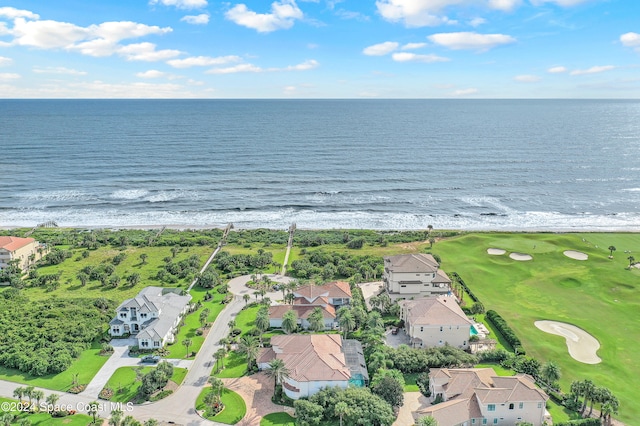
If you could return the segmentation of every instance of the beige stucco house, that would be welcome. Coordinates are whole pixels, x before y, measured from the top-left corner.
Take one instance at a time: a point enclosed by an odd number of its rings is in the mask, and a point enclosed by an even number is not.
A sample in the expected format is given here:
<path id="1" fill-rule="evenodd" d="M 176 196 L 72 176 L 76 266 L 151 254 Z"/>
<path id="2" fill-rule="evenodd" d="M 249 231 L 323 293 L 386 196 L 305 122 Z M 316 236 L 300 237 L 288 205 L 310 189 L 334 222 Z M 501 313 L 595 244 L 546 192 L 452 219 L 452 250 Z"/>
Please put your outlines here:
<path id="1" fill-rule="evenodd" d="M 469 348 L 469 340 L 473 323 L 461 309 L 454 296 L 432 296 L 413 300 L 403 300 L 398 302 L 400 306 L 400 318 L 404 321 L 406 334 L 410 337 L 412 346 L 417 347 L 427 347 L 442 346 L 446 344 L 465 350 Z"/>
<path id="2" fill-rule="evenodd" d="M 439 264 L 431 254 L 417 253 L 384 257 L 384 267 L 383 282 L 386 290 L 392 300 L 403 299 L 412 299 L 434 295 L 448 294 L 450 291 L 451 281 L 444 272 L 439 268 Z"/>
<path id="3" fill-rule="evenodd" d="M 43 257 L 46 253 L 46 247 L 32 238 L 23 238 L 11 236 L 0 236 L 0 270 L 6 268 L 11 260 L 19 260 L 18 265 L 22 271 L 25 271 Z"/>
<path id="4" fill-rule="evenodd" d="M 341 336 L 336 334 L 328 335 L 279 335 L 271 337 L 271 348 L 263 348 L 257 359 L 258 367 L 262 370 L 268 369 L 271 361 L 275 359 L 282 359 L 289 372 L 289 377 L 285 379 L 282 384 L 285 394 L 292 399 L 311 396 L 323 388 L 337 386 L 344 389 L 351 384 L 357 386 L 365 386 L 368 382 L 368 376 L 361 344 L 355 340 L 343 340 Z"/>
<path id="5" fill-rule="evenodd" d="M 536 426 L 541 426 L 545 420 L 546 402 L 549 398 L 547 394 L 535 385 L 534 379 L 530 376 L 521 374 L 514 376 L 498 376 L 492 368 L 480 369 L 431 369 L 430 374 L 431 403 L 439 397 L 443 402 L 421 408 L 413 412 L 414 420 L 424 416 L 433 416 L 439 424 L 449 426 L 514 425 L 520 422 L 529 422 Z"/>
<path id="6" fill-rule="evenodd" d="M 116 317 L 110 321 L 110 335 L 119 336 L 130 334 L 137 338 L 139 349 L 158 349 L 169 343 L 173 343 L 181 318 L 189 311 L 191 295 L 181 295 L 175 292 L 175 289 L 167 289 L 151 286 L 141 290 L 137 296 L 121 303 L 116 310 Z"/>
<path id="7" fill-rule="evenodd" d="M 271 306 L 269 310 L 270 327 L 279 328 L 282 326 L 282 320 L 284 315 L 287 311 L 292 310 L 296 312 L 298 319 L 298 325 L 306 330 L 309 326 L 308 318 L 315 308 L 320 308 L 323 314 L 325 329 L 332 329 L 338 327 L 336 319 L 336 310 L 343 305 L 347 305 L 351 302 L 352 294 L 350 288 L 349 283 L 341 281 L 335 281 L 322 286 L 310 285 L 301 287 L 293 292 L 294 298 L 292 305 L 281 305 Z"/>

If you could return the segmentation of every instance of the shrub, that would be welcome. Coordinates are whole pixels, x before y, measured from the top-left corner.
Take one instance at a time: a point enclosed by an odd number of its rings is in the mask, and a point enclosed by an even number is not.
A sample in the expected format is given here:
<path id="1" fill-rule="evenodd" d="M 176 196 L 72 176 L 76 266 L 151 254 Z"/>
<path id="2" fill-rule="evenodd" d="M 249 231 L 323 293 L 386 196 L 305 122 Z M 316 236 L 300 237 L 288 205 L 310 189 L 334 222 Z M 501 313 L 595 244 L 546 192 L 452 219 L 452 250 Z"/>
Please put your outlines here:
<path id="1" fill-rule="evenodd" d="M 565 422 L 557 423 L 554 425 L 559 426 L 601 426 L 601 420 L 598 418 L 584 418 L 586 419 L 572 420 Z"/>
<path id="2" fill-rule="evenodd" d="M 524 355 L 526 353 L 519 338 L 516 335 L 514 331 L 510 328 L 506 322 L 498 313 L 493 310 L 489 310 L 486 314 L 486 318 L 493 323 L 493 324 L 503 336 L 508 343 L 513 347 L 514 351 L 520 355 Z"/>

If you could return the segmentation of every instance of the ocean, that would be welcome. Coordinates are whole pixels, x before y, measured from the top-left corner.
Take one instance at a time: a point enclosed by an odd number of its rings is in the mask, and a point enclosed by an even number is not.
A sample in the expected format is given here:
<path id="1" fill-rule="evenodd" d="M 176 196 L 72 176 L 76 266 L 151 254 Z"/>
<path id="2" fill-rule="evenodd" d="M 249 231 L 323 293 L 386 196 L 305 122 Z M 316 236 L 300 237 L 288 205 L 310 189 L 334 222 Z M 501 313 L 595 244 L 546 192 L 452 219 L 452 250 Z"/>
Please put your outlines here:
<path id="1" fill-rule="evenodd" d="M 285 229 L 293 222 L 300 228 L 426 229 L 509 230 L 613 230 L 640 231 L 640 101 L 602 100 L 0 100 L 0 227 L 31 226 L 54 220 L 59 226 L 116 228 L 169 226 L 181 228 L 222 227 L 231 221 L 236 227 Z"/>

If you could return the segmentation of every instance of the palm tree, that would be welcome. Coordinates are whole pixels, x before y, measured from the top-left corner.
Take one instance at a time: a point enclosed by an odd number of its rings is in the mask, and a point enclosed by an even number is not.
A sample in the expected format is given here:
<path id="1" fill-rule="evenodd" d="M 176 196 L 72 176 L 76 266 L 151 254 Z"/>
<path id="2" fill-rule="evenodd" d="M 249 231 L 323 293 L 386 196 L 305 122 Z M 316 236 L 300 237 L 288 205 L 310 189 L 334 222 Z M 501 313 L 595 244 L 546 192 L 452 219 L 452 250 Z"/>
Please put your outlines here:
<path id="1" fill-rule="evenodd" d="M 309 329 L 315 332 L 319 332 L 325 329 L 324 318 L 322 310 L 320 307 L 316 307 L 308 317 L 309 325 Z"/>
<path id="2" fill-rule="evenodd" d="M 610 250 L 610 254 L 609 258 L 613 258 L 613 252 L 616 251 L 616 247 L 612 245 L 607 248 Z"/>
<path id="3" fill-rule="evenodd" d="M 186 350 L 186 354 L 185 357 L 188 358 L 189 356 L 189 348 L 192 344 L 192 340 L 187 338 L 182 341 L 182 345 L 185 346 Z"/>
<path id="4" fill-rule="evenodd" d="M 252 368 L 254 360 L 256 359 L 260 349 L 258 342 L 254 336 L 243 335 L 238 343 L 238 352 L 245 355 L 247 360 L 247 369 L 250 371 Z"/>
<path id="5" fill-rule="evenodd" d="M 619 405 L 619 401 L 615 396 L 611 395 L 611 397 L 602 405 L 601 410 L 603 414 L 606 421 L 606 426 L 611 426 L 612 418 L 612 414 L 618 414 Z"/>
<path id="6" fill-rule="evenodd" d="M 243 297 L 244 303 L 245 301 L 245 306 L 247 305 L 249 300 L 250 300 L 250 295 L 248 294 L 244 294 Z"/>
<path id="7" fill-rule="evenodd" d="M 290 370 L 286 366 L 283 360 L 276 358 L 269 363 L 269 367 L 265 372 L 267 376 L 274 379 L 274 397 L 276 396 L 276 392 L 277 386 L 282 384 L 283 380 L 289 378 Z"/>
<path id="8" fill-rule="evenodd" d="M 629 269 L 631 269 L 635 262 L 635 258 L 633 256 L 629 256 L 628 258 L 629 262 Z"/>
<path id="9" fill-rule="evenodd" d="M 121 426 L 140 426 L 140 421 L 139 423 L 136 419 L 129 415 L 130 416 L 126 416 L 122 421 Z"/>
<path id="10" fill-rule="evenodd" d="M 430 235 L 433 229 L 433 227 L 430 223 L 427 227 L 428 229 L 428 235 Z"/>
<path id="11" fill-rule="evenodd" d="M 263 344 L 262 338 L 263 340 L 263 334 L 269 329 L 270 323 L 268 313 L 268 309 L 263 309 L 261 308 L 258 312 L 257 317 L 256 315 L 255 325 L 259 332 L 260 332 L 259 337 L 259 342 L 261 348 Z"/>
<path id="12" fill-rule="evenodd" d="M 51 394 L 46 397 L 46 401 L 48 408 L 48 412 L 52 411 L 49 409 L 53 409 L 60 398 L 61 397 L 57 394 Z"/>
<path id="13" fill-rule="evenodd" d="M 295 311 L 289 310 L 283 315 L 282 322 L 282 328 L 286 334 L 290 334 L 297 329 L 297 315 Z"/>
<path id="14" fill-rule="evenodd" d="M 112 410 L 111 413 L 109 421 L 109 425 L 112 426 L 119 426 L 123 418 L 123 411 L 121 410 L 115 409 L 117 410 Z"/>
<path id="15" fill-rule="evenodd" d="M 92 416 L 93 420 L 92 424 L 96 424 L 96 420 L 98 416 L 99 403 L 97 401 L 93 401 L 89 403 L 87 413 Z"/>
<path id="16" fill-rule="evenodd" d="M 3 426 L 11 426 L 14 420 L 15 416 L 8 412 L 4 412 L 0 418 L 0 424 Z"/>
<path id="17" fill-rule="evenodd" d="M 436 242 L 435 238 L 430 236 L 428 240 L 430 245 L 430 248 L 432 248 L 434 243 Z"/>
<path id="18" fill-rule="evenodd" d="M 211 385 L 211 390 L 216 396 L 218 401 L 220 400 L 222 392 L 223 392 L 224 388 L 224 384 L 222 380 L 218 378 L 214 377 L 209 377 L 208 381 Z"/>
<path id="19" fill-rule="evenodd" d="M 340 426 L 344 425 L 343 424 L 343 419 L 344 415 L 346 415 L 349 409 L 348 405 L 345 402 L 341 401 L 335 405 L 334 410 L 335 415 L 339 416 L 340 422 Z"/>
<path id="20" fill-rule="evenodd" d="M 352 331 L 355 327 L 355 320 L 353 316 L 349 310 L 345 310 L 339 318 L 339 324 L 342 329 L 344 333 L 344 338 L 346 339 L 348 332 Z"/>
<path id="21" fill-rule="evenodd" d="M 581 414 L 584 414 L 585 411 L 587 406 L 588 401 L 592 398 L 595 388 L 594 384 L 591 380 L 587 379 L 583 381 L 583 386 L 584 384 L 583 391 L 584 401 L 580 411 Z"/>
<path id="22" fill-rule="evenodd" d="M 158 421 L 155 419 L 148 419 L 148 420 L 144 422 L 144 426 L 158 426 Z"/>
<path id="23" fill-rule="evenodd" d="M 20 426 L 31 426 L 32 424 L 31 420 L 27 418 L 23 418 L 19 420 L 18 421 L 17 425 Z"/>
<path id="24" fill-rule="evenodd" d="M 438 423 L 434 417 L 430 416 L 420 417 L 417 423 L 417 426 L 438 426 Z"/>
<path id="25" fill-rule="evenodd" d="M 17 398 L 21 403 L 22 401 L 22 399 L 25 395 L 25 388 L 23 387 L 16 387 L 13 392 L 13 396 Z"/>
<path id="26" fill-rule="evenodd" d="M 29 404 L 30 406 L 32 402 L 33 392 L 35 391 L 35 387 L 33 386 L 28 386 L 24 389 L 25 393 L 25 397 L 26 395 L 29 399 Z"/>
<path id="27" fill-rule="evenodd" d="M 540 371 L 541 377 L 546 383 L 547 387 L 550 387 L 556 382 L 560 379 L 561 375 L 560 370 L 556 363 L 552 361 L 548 361 L 542 366 Z"/>
<path id="28" fill-rule="evenodd" d="M 44 392 L 40 390 L 34 390 L 32 394 L 32 396 L 36 401 L 36 405 L 38 406 L 40 405 L 40 401 L 44 399 Z"/>
<path id="29" fill-rule="evenodd" d="M 89 276 L 85 273 L 81 271 L 77 273 L 76 277 L 81 283 L 81 285 L 82 287 L 86 286 L 87 283 L 89 279 Z"/>
<path id="30" fill-rule="evenodd" d="M 221 361 L 222 366 L 224 369 L 224 359 L 227 353 L 226 349 L 224 348 L 219 348 L 213 355 L 213 356 L 216 361 L 215 363 L 216 367 L 216 371 L 219 371 L 218 366 L 218 362 Z"/>

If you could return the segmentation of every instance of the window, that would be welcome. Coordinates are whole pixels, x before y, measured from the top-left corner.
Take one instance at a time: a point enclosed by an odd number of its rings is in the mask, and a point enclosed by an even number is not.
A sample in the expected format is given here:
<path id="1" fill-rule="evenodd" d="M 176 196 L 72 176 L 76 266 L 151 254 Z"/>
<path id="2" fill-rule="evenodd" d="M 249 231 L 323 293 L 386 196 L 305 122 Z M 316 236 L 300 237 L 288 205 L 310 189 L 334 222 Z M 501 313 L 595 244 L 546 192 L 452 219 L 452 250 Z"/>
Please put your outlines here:
<path id="1" fill-rule="evenodd" d="M 406 288 L 406 285 L 400 285 L 401 288 Z"/>
<path id="2" fill-rule="evenodd" d="M 513 410 L 514 408 L 514 403 L 510 403 L 509 406 L 509 410 Z"/>
<path id="3" fill-rule="evenodd" d="M 495 404 L 489 404 L 487 409 L 489 410 L 487 411 L 495 411 L 496 407 Z"/>
<path id="4" fill-rule="evenodd" d="M 140 316 L 142 318 L 146 318 L 147 316 L 147 314 L 145 313 L 141 313 Z"/>
<path id="5" fill-rule="evenodd" d="M 494 418 L 493 420 L 493 424 L 497 424 L 498 422 L 498 418 Z"/>
<path id="6" fill-rule="evenodd" d="M 424 327 L 420 327 L 420 331 L 423 332 L 424 331 Z"/>
<path id="7" fill-rule="evenodd" d="M 416 273 L 416 276 L 420 276 L 419 272 L 417 275 Z"/>
<path id="8" fill-rule="evenodd" d="M 538 409 L 542 408 L 542 402 L 538 402 Z"/>
<path id="9" fill-rule="evenodd" d="M 119 327 L 115 327 L 112 329 L 113 333 L 118 333 L 119 335 L 120 331 Z"/>
<path id="10" fill-rule="evenodd" d="M 476 423 L 476 419 L 474 419 L 476 418 L 472 419 L 471 423 L 474 424 Z"/>
<path id="11" fill-rule="evenodd" d="M 485 425 L 487 424 L 487 419 L 483 419 L 482 424 Z"/>
<path id="12" fill-rule="evenodd" d="M 149 345 L 148 341 L 142 341 L 141 344 L 142 347 L 148 347 Z"/>
<path id="13" fill-rule="evenodd" d="M 160 347 L 160 342 L 158 341 L 154 341 L 154 347 Z"/>
<path id="14" fill-rule="evenodd" d="M 126 316 L 126 313 L 120 313 L 120 317 L 122 318 L 126 318 L 127 314 Z"/>
<path id="15" fill-rule="evenodd" d="M 440 329 L 441 333 L 443 331 L 443 327 L 441 325 Z"/>
<path id="16" fill-rule="evenodd" d="M 520 402 L 519 405 L 519 409 L 523 409 L 523 407 L 524 403 L 522 402 Z"/>

